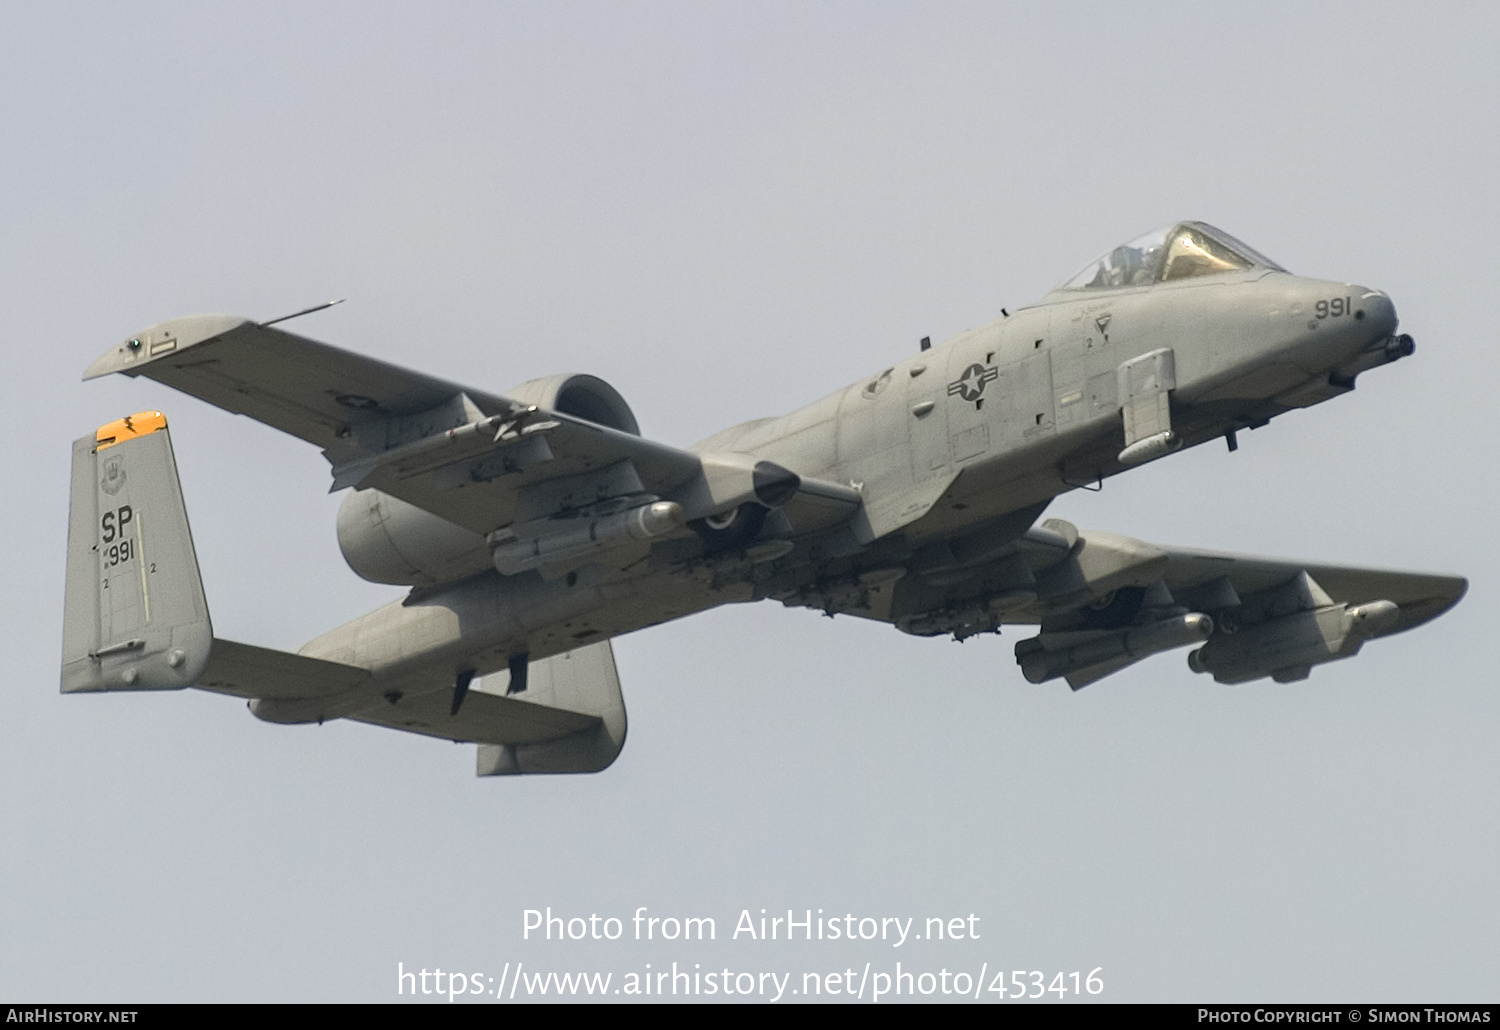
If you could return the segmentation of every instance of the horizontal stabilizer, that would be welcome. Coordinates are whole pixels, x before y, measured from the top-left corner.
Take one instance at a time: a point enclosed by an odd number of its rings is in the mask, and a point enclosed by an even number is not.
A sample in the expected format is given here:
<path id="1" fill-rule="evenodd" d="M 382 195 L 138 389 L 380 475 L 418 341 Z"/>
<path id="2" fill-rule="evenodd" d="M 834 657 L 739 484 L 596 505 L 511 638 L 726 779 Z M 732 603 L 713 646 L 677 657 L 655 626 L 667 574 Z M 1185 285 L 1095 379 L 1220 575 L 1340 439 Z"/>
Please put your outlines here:
<path id="1" fill-rule="evenodd" d="M 370 675 L 367 670 L 324 660 L 222 639 L 214 639 L 208 663 L 194 685 L 202 689 L 248 699 L 293 700 L 309 700 L 331 696 L 364 682 Z"/>
<path id="2" fill-rule="evenodd" d="M 623 743 L 626 713 L 608 641 L 529 664 L 526 690 L 511 695 L 506 672 L 471 681 L 456 704 L 452 685 L 436 689 L 432 680 L 371 690 L 371 672 L 345 664 L 217 639 L 198 686 L 204 689 L 251 699 L 251 711 L 266 722 L 303 723 L 338 717 L 448 740 L 480 744 L 479 769 L 481 775 L 529 772 L 592 772 L 610 765 Z"/>
<path id="3" fill-rule="evenodd" d="M 490 745 L 528 745 L 548 742 L 560 737 L 597 727 L 600 720 L 595 716 L 553 708 L 519 699 L 470 690 L 456 715 L 451 710 L 452 695 L 448 691 L 432 692 L 393 701 L 385 700 L 349 716 L 352 720 L 459 742 L 472 742 Z"/>

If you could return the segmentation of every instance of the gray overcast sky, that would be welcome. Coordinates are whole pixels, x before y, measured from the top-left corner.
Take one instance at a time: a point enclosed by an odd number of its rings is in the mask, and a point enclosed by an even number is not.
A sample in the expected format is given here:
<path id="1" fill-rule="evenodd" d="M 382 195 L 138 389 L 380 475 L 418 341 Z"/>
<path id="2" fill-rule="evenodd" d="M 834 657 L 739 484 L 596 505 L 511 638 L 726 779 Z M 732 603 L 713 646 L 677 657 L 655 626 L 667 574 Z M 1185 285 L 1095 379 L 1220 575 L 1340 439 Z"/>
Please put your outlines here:
<path id="1" fill-rule="evenodd" d="M 1 536 L 12 554 L 0 614 L 9 665 L 0 708 L 0 998 L 31 1001 L 395 1000 L 398 964 L 499 977 L 502 966 L 625 973 L 671 966 L 782 972 L 1015 969 L 1102 973 L 1105 1000 L 1496 1000 L 1500 915 L 1494 546 L 1495 170 L 1500 161 L 1495 7 L 1488 4 L 401 4 L 0 4 L 0 318 L 10 362 Z M 156 406 L 168 412 L 217 633 L 287 649 L 396 595 L 354 578 L 337 553 L 325 462 L 308 446 L 144 381 L 79 382 L 84 365 L 125 335 L 168 317 L 215 310 L 267 319 L 334 296 L 351 302 L 298 323 L 299 332 L 496 392 L 555 370 L 595 372 L 622 390 L 649 436 L 685 445 L 733 421 L 788 411 L 951 333 L 1032 301 L 1107 247 L 1182 217 L 1213 221 L 1298 272 L 1387 289 L 1420 348 L 1413 360 L 1363 376 L 1356 393 L 1242 436 L 1238 454 L 1208 445 L 1056 501 L 1049 514 L 1162 542 L 1469 575 L 1471 594 L 1451 615 L 1288 686 L 1215 687 L 1173 652 L 1078 693 L 1024 683 L 1011 652 L 1017 633 L 956 645 L 768 605 L 721 610 L 617 641 L 631 736 L 617 764 L 599 776 L 475 781 L 472 750 L 355 725 L 270 727 L 231 700 L 199 693 L 62 697 L 57 694 L 69 441 L 113 417 Z M 980 940 L 890 944 L 730 940 L 741 909 L 907 917 L 978 915 Z M 522 941 L 523 909 L 565 914 L 714 916 L 719 939 L 699 944 Z"/>

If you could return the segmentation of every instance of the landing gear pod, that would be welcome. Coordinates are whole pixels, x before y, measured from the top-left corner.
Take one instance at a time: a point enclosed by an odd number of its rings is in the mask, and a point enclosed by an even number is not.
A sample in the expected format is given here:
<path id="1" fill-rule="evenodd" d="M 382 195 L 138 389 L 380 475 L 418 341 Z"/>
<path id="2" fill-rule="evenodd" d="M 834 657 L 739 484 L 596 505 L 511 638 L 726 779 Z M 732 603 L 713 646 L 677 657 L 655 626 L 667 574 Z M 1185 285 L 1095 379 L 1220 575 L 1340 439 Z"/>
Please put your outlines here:
<path id="1" fill-rule="evenodd" d="M 1354 656 L 1368 640 L 1395 628 L 1401 616 L 1400 606 L 1391 600 L 1379 599 L 1358 604 L 1336 603 L 1305 571 L 1290 582 L 1265 593 L 1261 608 L 1281 613 L 1243 628 L 1233 635 L 1216 634 L 1188 657 L 1189 667 L 1195 672 L 1212 675 L 1218 683 L 1239 684 L 1265 677 L 1284 683 L 1305 679 L 1313 666 Z"/>

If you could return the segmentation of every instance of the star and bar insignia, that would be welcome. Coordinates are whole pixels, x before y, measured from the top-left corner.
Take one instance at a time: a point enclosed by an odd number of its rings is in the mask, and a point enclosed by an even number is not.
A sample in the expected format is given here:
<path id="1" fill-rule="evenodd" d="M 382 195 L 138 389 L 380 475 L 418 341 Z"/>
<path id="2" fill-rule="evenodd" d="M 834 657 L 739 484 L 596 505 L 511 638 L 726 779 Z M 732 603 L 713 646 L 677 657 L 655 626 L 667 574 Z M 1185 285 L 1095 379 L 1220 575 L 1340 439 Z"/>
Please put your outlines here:
<path id="1" fill-rule="evenodd" d="M 948 384 L 947 391 L 949 396 L 959 395 L 966 401 L 977 401 L 983 393 L 985 385 L 999 377 L 998 368 L 974 363 L 969 366 L 960 378 Z"/>

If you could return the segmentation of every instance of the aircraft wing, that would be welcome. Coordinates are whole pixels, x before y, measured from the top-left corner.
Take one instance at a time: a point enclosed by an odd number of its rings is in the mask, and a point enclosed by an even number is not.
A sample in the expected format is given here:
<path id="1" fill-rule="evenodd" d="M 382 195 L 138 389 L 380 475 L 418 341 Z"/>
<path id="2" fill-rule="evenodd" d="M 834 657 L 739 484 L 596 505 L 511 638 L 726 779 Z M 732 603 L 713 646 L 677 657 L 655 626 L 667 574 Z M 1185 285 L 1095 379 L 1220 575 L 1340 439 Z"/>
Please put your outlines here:
<path id="1" fill-rule="evenodd" d="M 1006 621 L 1041 622 L 1041 634 L 1017 645 L 1016 656 L 1028 679 L 1037 682 L 1063 676 L 1075 690 L 1155 653 L 1182 646 L 1201 645 L 1190 657 L 1190 668 L 1228 684 L 1269 677 L 1284 683 L 1304 678 L 1314 665 L 1353 656 L 1365 642 L 1413 628 L 1442 614 L 1462 599 L 1468 584 L 1462 577 L 1247 556 L 1155 545 L 1108 533 L 1082 531 L 1054 521 L 1044 525 L 1065 527 L 1062 537 L 1075 540 L 1062 560 L 1033 559 L 1036 600 L 1007 616 Z"/>
<path id="2" fill-rule="evenodd" d="M 1166 585 L 1175 593 L 1191 598 L 1195 590 L 1202 591 L 1225 578 L 1240 596 L 1256 596 L 1306 574 L 1324 591 L 1330 602 L 1357 605 L 1384 599 L 1397 604 L 1400 610 L 1393 623 L 1373 636 L 1385 636 L 1416 627 L 1444 613 L 1462 598 L 1467 588 L 1467 580 L 1456 576 L 1282 560 L 1167 547 Z"/>
<path id="3" fill-rule="evenodd" d="M 762 496 L 768 481 L 781 503 L 788 482 L 797 482 L 794 510 L 805 511 L 798 527 L 814 528 L 850 516 L 860 500 L 848 487 L 805 481 L 776 466 L 768 476 L 742 457 L 719 462 L 624 431 L 421 374 L 238 317 L 206 314 L 161 323 L 119 344 L 88 367 L 85 379 L 116 373 L 150 378 L 230 411 L 246 415 L 321 447 L 333 467 L 333 488 L 375 488 L 480 535 L 604 499 L 651 496 L 682 502 L 685 520 L 720 513 Z"/>
<path id="4" fill-rule="evenodd" d="M 300 700 L 334 696 L 369 679 L 369 672 L 364 669 L 215 637 L 212 643 L 208 663 L 194 684 L 197 688 L 251 700 L 263 698 L 282 700 Z"/>
<path id="5" fill-rule="evenodd" d="M 510 404 L 501 398 L 465 390 L 460 386 L 232 315 L 200 315 L 163 322 L 123 342 L 92 363 L 83 375 L 86 380 L 117 372 L 132 376 L 145 376 L 237 414 L 244 414 L 335 453 L 348 448 L 353 430 L 391 418 L 429 412 L 463 392 L 486 414 L 509 410 Z"/>

